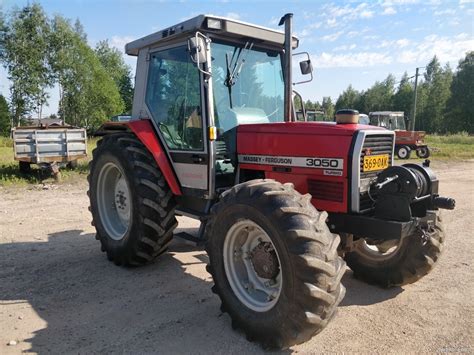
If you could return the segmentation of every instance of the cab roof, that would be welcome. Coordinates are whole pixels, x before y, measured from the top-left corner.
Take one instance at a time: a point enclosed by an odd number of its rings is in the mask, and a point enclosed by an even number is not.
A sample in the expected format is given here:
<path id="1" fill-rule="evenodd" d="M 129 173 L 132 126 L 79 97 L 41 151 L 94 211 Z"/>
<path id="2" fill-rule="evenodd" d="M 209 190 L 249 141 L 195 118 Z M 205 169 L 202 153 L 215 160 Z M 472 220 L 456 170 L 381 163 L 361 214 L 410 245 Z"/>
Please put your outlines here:
<path id="1" fill-rule="evenodd" d="M 284 32 L 244 22 L 229 18 L 219 16 L 202 14 L 173 26 L 164 29 L 126 44 L 125 50 L 128 55 L 137 56 L 140 49 L 152 46 L 191 34 L 197 31 L 202 31 L 211 34 L 211 33 L 222 34 L 227 37 L 232 38 L 252 38 L 266 44 L 283 46 L 285 37 Z M 293 36 L 293 48 L 297 48 L 299 41 L 297 37 Z"/>
<path id="2" fill-rule="evenodd" d="M 374 112 L 370 112 L 369 115 L 404 115 L 404 112 L 396 111 L 378 111 Z"/>

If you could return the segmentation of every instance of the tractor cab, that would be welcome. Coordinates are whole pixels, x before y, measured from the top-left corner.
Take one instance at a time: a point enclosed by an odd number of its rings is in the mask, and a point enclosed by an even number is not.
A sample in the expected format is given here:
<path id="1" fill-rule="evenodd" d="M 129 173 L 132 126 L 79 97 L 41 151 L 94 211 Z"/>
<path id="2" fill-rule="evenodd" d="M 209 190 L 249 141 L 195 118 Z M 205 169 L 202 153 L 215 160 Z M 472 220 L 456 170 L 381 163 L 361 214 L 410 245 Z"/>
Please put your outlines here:
<path id="1" fill-rule="evenodd" d="M 370 124 L 375 126 L 379 126 L 393 131 L 398 130 L 406 131 L 406 123 L 405 119 L 404 112 L 379 111 L 381 112 L 370 112 L 369 116 Z"/>
<path id="2" fill-rule="evenodd" d="M 233 185 L 236 177 L 236 128 L 241 124 L 272 123 L 288 121 L 284 109 L 284 49 L 285 33 L 226 18 L 206 15 L 201 15 L 187 21 L 127 44 L 126 52 L 137 57 L 136 85 L 132 115 L 134 119 L 149 118 L 160 136 L 183 190 L 189 188 L 194 196 L 213 196 L 215 190 Z M 297 48 L 298 39 L 292 36 L 292 47 Z"/>

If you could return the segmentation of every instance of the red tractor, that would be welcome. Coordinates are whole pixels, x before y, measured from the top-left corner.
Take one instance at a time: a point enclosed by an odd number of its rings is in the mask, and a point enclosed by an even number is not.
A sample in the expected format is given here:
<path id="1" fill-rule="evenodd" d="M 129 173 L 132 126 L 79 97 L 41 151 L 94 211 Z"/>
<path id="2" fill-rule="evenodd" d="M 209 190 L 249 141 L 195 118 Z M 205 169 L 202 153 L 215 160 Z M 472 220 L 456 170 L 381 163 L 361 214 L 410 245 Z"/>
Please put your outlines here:
<path id="1" fill-rule="evenodd" d="M 98 133 L 103 136 L 94 152 L 89 175 L 91 212 L 99 241 L 108 258 L 118 265 L 142 265 L 152 261 L 167 249 L 177 225 L 176 216 L 189 216 L 202 222 L 198 238 L 204 242 L 209 258 L 207 269 L 215 282 L 211 290 L 221 298 L 223 310 L 231 316 L 233 326 L 244 331 L 248 338 L 270 348 L 284 348 L 306 341 L 323 329 L 333 317 L 345 293 L 341 280 L 347 263 L 359 279 L 386 287 L 415 282 L 430 271 L 439 257 L 444 240 L 438 208 L 454 208 L 454 200 L 438 196 L 438 181 L 428 164 L 393 166 L 394 132 L 377 127 L 333 122 L 297 122 L 292 100 L 292 51 L 299 43 L 291 34 L 292 15 L 287 13 L 280 22 L 286 29 L 282 32 L 221 17 L 201 15 L 127 44 L 125 52 L 138 57 L 132 121 L 107 123 Z M 310 59 L 300 62 L 302 74 L 312 73 Z"/>
<path id="2" fill-rule="evenodd" d="M 424 138 L 426 134 L 424 131 L 415 131 L 407 130 L 404 113 L 403 112 L 381 111 L 376 112 L 370 112 L 369 115 L 370 124 L 373 125 L 386 128 L 395 131 L 395 152 L 400 159 L 409 159 L 413 150 L 416 152 L 417 157 L 424 159 L 430 157 L 430 151 L 427 145 L 424 141 Z"/>

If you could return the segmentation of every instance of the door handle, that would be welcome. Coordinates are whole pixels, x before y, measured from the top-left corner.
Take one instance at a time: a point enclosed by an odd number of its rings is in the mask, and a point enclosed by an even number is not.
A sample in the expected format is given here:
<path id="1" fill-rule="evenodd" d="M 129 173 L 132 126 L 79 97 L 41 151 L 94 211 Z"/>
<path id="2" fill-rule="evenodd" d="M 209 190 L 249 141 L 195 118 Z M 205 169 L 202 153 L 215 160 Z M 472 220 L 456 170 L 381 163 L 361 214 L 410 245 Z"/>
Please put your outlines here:
<path id="1" fill-rule="evenodd" d="M 194 153 L 191 157 L 193 162 L 196 163 L 200 163 L 204 161 L 204 158 L 202 156 L 195 154 Z"/>

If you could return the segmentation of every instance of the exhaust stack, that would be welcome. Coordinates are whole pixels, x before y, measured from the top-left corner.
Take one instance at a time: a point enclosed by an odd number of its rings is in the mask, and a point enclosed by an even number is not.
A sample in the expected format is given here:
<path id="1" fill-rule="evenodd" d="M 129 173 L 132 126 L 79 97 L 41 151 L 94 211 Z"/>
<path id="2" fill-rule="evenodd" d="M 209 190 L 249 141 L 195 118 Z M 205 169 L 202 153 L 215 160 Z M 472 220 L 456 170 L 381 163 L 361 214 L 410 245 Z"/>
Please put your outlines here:
<path id="1" fill-rule="evenodd" d="M 293 92 L 292 85 L 292 23 L 293 13 L 287 13 L 280 19 L 279 26 L 285 25 L 285 37 L 284 48 L 285 52 L 284 61 L 284 116 L 285 121 L 293 121 L 293 117 L 292 96 Z"/>

